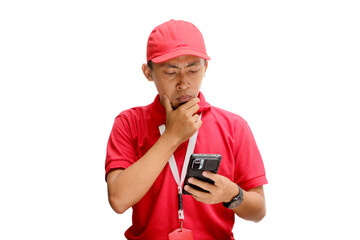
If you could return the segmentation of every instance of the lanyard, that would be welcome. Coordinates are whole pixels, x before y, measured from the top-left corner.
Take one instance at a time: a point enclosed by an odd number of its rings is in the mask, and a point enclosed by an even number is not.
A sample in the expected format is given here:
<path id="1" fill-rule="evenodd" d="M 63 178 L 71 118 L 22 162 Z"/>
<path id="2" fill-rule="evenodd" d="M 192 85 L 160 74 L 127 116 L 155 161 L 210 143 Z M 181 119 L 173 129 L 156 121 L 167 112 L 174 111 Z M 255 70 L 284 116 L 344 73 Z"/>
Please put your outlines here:
<path id="1" fill-rule="evenodd" d="M 178 215 L 179 219 L 182 228 L 182 225 L 184 220 L 184 216 L 182 202 L 182 185 L 184 181 L 191 154 L 193 154 L 195 146 L 198 133 L 198 131 L 196 131 L 196 132 L 189 140 L 189 141 L 184 161 L 184 163 L 181 174 L 181 179 L 180 179 L 178 170 L 174 155 L 171 156 L 169 160 L 169 165 L 174 178 L 178 186 L 178 196 L 179 206 Z M 166 129 L 164 124 L 159 126 L 160 134 L 162 135 Z M 199 117 L 199 119 L 201 119 L 202 113 L 201 113 Z"/>

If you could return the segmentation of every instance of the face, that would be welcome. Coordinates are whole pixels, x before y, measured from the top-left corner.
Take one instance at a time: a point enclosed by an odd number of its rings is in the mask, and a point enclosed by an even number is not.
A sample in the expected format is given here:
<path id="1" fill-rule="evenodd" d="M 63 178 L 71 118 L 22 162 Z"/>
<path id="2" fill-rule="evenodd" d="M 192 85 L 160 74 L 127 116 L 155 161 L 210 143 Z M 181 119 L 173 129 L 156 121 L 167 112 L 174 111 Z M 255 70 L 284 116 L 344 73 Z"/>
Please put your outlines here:
<path id="1" fill-rule="evenodd" d="M 160 96 L 160 102 L 164 107 L 164 93 L 169 98 L 172 104 L 173 108 L 176 108 L 193 98 L 198 96 L 203 78 L 207 68 L 207 61 L 198 57 L 190 55 L 185 55 L 160 63 L 153 63 L 152 70 L 145 64 L 142 67 L 144 74 L 149 81 L 154 81 L 155 85 Z"/>

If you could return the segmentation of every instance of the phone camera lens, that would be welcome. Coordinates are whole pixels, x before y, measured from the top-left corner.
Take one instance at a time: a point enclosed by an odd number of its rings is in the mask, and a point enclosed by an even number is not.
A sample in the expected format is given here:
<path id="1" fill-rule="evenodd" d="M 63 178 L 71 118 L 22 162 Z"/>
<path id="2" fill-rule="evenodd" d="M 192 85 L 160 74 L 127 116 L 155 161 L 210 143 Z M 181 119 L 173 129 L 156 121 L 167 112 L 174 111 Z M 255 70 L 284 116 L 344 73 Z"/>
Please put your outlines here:
<path id="1" fill-rule="evenodd" d="M 195 159 L 193 162 L 192 168 L 195 169 L 202 169 L 204 161 L 204 159 Z"/>

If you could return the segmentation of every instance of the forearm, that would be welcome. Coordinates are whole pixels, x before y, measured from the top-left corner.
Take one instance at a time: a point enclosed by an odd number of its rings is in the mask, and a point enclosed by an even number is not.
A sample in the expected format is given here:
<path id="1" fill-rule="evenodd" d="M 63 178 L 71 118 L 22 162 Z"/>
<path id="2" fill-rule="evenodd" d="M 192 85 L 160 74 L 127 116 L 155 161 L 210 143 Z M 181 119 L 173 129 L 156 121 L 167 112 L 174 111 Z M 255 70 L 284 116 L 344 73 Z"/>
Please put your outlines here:
<path id="1" fill-rule="evenodd" d="M 113 209 L 118 213 L 122 213 L 135 204 L 144 196 L 151 187 L 167 163 L 171 156 L 180 144 L 189 139 L 200 127 L 202 123 L 197 114 L 195 114 L 199 108 L 198 104 L 200 100 L 197 97 L 192 99 L 175 110 L 172 107 L 170 100 L 165 96 L 164 106 L 166 111 L 166 130 L 154 145 L 149 149 L 145 155 L 126 169 L 122 171 L 118 170 L 108 173 L 108 193 L 109 201 Z"/>
<path id="2" fill-rule="evenodd" d="M 179 144 L 175 137 L 165 133 L 159 139 L 148 151 L 145 155 L 114 178 L 108 180 L 108 188 L 109 200 L 112 207 L 117 213 L 122 213 L 135 204 L 144 196 L 153 184 L 167 163 L 169 159 L 178 146 Z"/>
<path id="3" fill-rule="evenodd" d="M 244 191 L 243 200 L 243 202 L 236 208 L 232 210 L 240 217 L 246 220 L 257 222 L 261 221 L 264 217 L 266 213 L 266 208 L 265 199 L 262 186 L 261 187 L 255 188 L 248 191 Z"/>

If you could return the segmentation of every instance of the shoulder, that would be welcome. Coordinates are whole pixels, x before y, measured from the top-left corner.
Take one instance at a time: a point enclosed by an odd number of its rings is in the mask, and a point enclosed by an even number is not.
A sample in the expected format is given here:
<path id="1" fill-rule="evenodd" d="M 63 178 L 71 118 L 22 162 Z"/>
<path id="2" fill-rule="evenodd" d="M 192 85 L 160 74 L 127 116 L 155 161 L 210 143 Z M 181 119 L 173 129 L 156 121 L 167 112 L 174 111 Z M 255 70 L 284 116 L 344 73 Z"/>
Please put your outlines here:
<path id="1" fill-rule="evenodd" d="M 209 118 L 215 122 L 220 124 L 223 125 L 227 125 L 231 127 L 241 128 L 247 124 L 247 122 L 244 118 L 237 114 L 223 109 L 221 108 L 212 106 L 209 110 L 207 114 Z"/>
<path id="2" fill-rule="evenodd" d="M 148 104 L 147 106 L 143 106 L 135 107 L 121 111 L 116 117 L 114 123 L 114 124 L 117 128 L 121 128 L 126 129 L 131 132 L 133 132 L 137 129 L 139 125 L 143 124 L 143 122 L 149 114 Z"/>
<path id="3" fill-rule="evenodd" d="M 116 119 L 120 118 L 121 119 L 128 120 L 133 119 L 137 119 L 141 118 L 141 117 L 149 112 L 149 106 L 151 105 L 147 105 L 145 106 L 141 106 L 135 107 L 121 111 L 117 116 Z"/>

